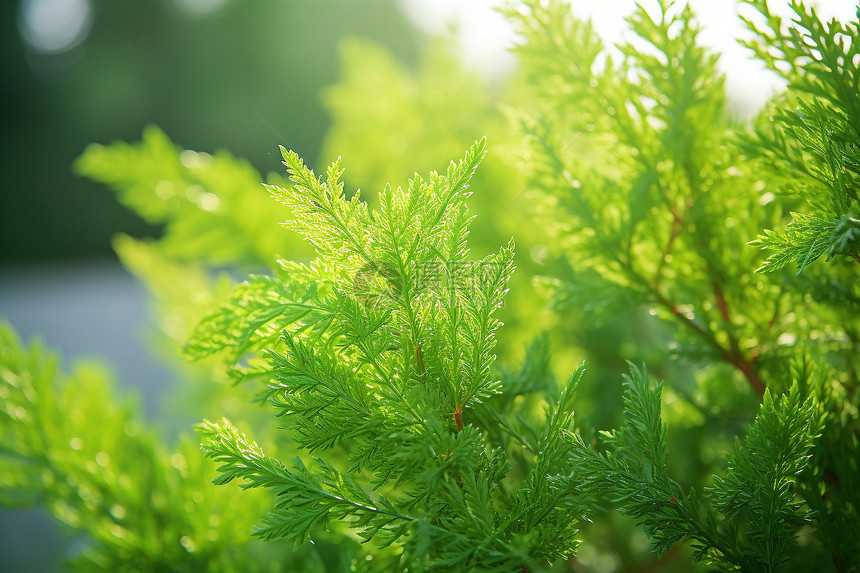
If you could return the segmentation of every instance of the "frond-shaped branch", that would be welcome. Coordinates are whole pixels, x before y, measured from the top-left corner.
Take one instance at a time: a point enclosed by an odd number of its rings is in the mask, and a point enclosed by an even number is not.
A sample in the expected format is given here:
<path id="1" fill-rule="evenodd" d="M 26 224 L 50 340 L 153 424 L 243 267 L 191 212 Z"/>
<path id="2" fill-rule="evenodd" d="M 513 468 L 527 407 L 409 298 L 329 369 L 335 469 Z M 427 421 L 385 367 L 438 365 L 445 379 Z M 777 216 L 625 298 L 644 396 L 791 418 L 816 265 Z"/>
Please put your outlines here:
<path id="1" fill-rule="evenodd" d="M 746 435 L 743 447 L 739 444 L 729 462 L 725 477 L 714 476 L 714 486 L 708 489 L 707 497 L 724 517 L 718 518 L 714 511 L 704 506 L 692 488 L 687 494 L 669 475 L 665 425 L 660 414 L 660 385 L 652 389 L 645 370 L 632 365 L 625 391 L 625 422 L 620 430 L 606 434 L 606 453 L 599 453 L 579 439 L 575 454 L 587 487 L 612 500 L 621 512 L 634 518 L 651 540 L 653 548 L 660 556 L 676 543 L 687 538 L 693 542 L 697 558 L 746 571 L 775 571 L 786 558 L 799 526 L 811 517 L 798 497 L 797 476 L 807 465 L 816 438 L 821 432 L 821 419 L 811 397 L 803 395 L 796 383 L 789 393 L 774 399 L 766 392 L 758 415 Z"/>
<path id="2" fill-rule="evenodd" d="M 226 420 L 219 423 L 205 421 L 197 426 L 203 438 L 202 447 L 205 455 L 217 461 L 220 474 L 214 481 L 218 485 L 237 479 L 245 480 L 240 486 L 245 489 L 263 487 L 272 489 L 277 498 L 274 508 L 254 533 L 267 540 L 285 538 L 299 544 L 308 540 L 314 527 L 324 526 L 331 520 L 348 520 L 361 531 L 363 537 L 368 540 L 385 527 L 392 535 L 391 542 L 404 532 L 403 528 L 392 528 L 392 524 L 399 521 L 413 521 L 412 517 L 390 511 L 390 505 L 382 497 L 376 505 L 355 482 L 344 477 L 333 467 L 318 459 L 321 472 L 314 476 L 299 458 L 294 459 L 292 470 L 287 468 L 277 460 L 266 456 L 257 443 L 249 440 Z"/>
<path id="3" fill-rule="evenodd" d="M 507 452 L 479 427 L 478 405 L 502 391 L 494 366 L 498 318 L 514 268 L 514 242 L 477 261 L 469 260 L 468 185 L 485 153 L 484 139 L 469 148 L 462 160 L 450 163 L 445 174 L 414 175 L 405 187 L 386 186 L 374 211 L 357 196 L 345 197 L 338 161 L 320 179 L 292 152 L 282 151 L 292 184 L 291 188 L 269 187 L 273 196 L 294 212 L 287 226 L 299 232 L 317 252 L 318 259 L 308 267 L 281 262 L 284 271 L 272 277 L 255 277 L 239 286 L 231 300 L 199 326 L 189 348 L 201 354 L 225 351 L 235 360 L 247 355 L 257 364 L 264 348 L 266 361 L 259 371 L 269 378 L 265 395 L 297 445 L 321 456 L 341 451 L 352 464 L 341 468 L 320 456 L 312 466 L 299 457 L 289 466 L 270 456 L 226 422 L 200 424 L 204 452 L 219 463 L 217 485 L 241 478 L 244 488 L 268 487 L 278 495 L 272 510 L 255 533 L 265 539 L 286 538 L 300 545 L 317 532 L 349 529 L 378 546 L 396 543 L 417 569 L 503 569 L 553 561 L 575 551 L 577 524 L 585 508 L 569 459 L 573 388 L 583 373 L 581 368 L 549 411 L 546 427 L 536 434 L 541 452 L 525 484 L 509 485 Z M 548 401 L 554 384 L 542 387 Z"/>
<path id="4" fill-rule="evenodd" d="M 730 519 L 745 513 L 749 524 L 745 536 L 746 544 L 764 571 L 774 570 L 788 558 L 787 551 L 795 539 L 797 527 L 811 520 L 810 512 L 803 510 L 804 503 L 797 499 L 796 481 L 808 463 L 815 440 L 821 431 L 813 398 L 803 396 L 796 383 L 787 394 L 774 398 L 766 391 L 760 411 L 745 437 L 742 448 L 739 443 L 729 460 L 725 477 L 714 476 L 714 485 L 707 494 L 717 510 Z"/>
<path id="5" fill-rule="evenodd" d="M 751 17 L 744 20 L 755 36 L 746 45 L 771 68 L 788 80 L 791 88 L 801 94 L 796 109 L 782 111 L 773 115 L 771 124 L 767 125 L 748 141 L 746 148 L 779 178 L 785 172 L 796 173 L 797 179 L 785 179 L 784 192 L 803 197 L 814 212 L 802 215 L 795 214 L 782 232 L 766 231 L 750 244 L 774 252 L 758 270 L 764 272 L 778 269 L 794 260 L 800 273 L 806 265 L 826 253 L 828 260 L 837 255 L 850 257 L 860 262 L 860 125 L 860 48 L 856 39 L 860 34 L 859 22 L 822 21 L 812 6 L 808 8 L 801 2 L 792 2 L 793 20 L 789 24 L 772 12 L 764 0 L 746 0 L 747 4 L 756 10 L 763 25 L 756 24 Z"/>

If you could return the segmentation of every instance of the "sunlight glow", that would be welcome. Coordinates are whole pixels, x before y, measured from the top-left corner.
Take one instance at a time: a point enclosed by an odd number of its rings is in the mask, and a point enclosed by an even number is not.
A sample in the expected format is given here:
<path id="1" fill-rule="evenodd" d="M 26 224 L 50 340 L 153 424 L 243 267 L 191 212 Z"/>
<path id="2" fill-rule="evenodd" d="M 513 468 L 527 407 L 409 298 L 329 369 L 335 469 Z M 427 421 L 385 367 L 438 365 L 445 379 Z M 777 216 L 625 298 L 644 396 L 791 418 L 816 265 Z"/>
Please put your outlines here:
<path id="1" fill-rule="evenodd" d="M 466 62 L 492 78 L 505 74 L 515 67 L 516 61 L 508 50 L 518 41 L 508 22 L 493 7 L 504 5 L 504 0 L 475 0 L 468 2 L 456 0 L 441 0 L 434 2 L 423 0 L 399 0 L 403 11 L 419 29 L 431 35 L 448 34 L 457 39 Z M 732 108 L 742 117 L 750 117 L 775 93 L 784 87 L 781 79 L 768 71 L 736 39 L 747 35 L 744 25 L 738 18 L 738 1 L 689 0 L 702 28 L 701 37 L 702 44 L 720 53 L 720 68 L 726 76 L 726 84 Z M 590 19 L 605 43 L 612 44 L 626 39 L 627 28 L 624 20 L 633 10 L 636 4 L 635 0 L 574 1 L 572 3 L 574 12 L 582 18 Z M 819 0 L 813 2 L 821 18 L 825 20 L 835 17 L 844 21 L 854 18 L 855 5 L 845 0 Z M 788 0 L 770 2 L 771 9 L 785 17 L 791 13 Z M 657 5 L 656 0 L 643 0 L 642 4 L 650 11 Z"/>

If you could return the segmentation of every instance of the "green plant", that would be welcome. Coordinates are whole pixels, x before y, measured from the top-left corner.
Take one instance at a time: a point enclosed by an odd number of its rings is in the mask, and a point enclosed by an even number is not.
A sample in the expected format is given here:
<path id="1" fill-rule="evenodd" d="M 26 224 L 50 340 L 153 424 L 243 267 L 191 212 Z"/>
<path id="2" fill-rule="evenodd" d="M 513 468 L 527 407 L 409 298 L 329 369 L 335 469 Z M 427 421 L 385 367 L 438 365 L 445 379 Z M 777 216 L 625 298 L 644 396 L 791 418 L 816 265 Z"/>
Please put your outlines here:
<path id="1" fill-rule="evenodd" d="M 766 389 L 760 411 L 742 443 L 738 440 L 729 458 L 725 476 L 715 476 L 706 496 L 712 507 L 705 507 L 693 488 L 687 491 L 668 474 L 667 429 L 661 418 L 661 386 L 651 389 L 646 371 L 632 366 L 625 393 L 625 425 L 618 431 L 606 433 L 607 452 L 601 455 L 580 440 L 576 455 L 582 463 L 581 474 L 588 488 L 600 494 L 611 496 L 622 512 L 634 518 L 645 530 L 658 556 L 665 554 L 673 544 L 683 540 L 692 540 L 696 557 L 730 570 L 753 571 L 775 571 L 787 560 L 799 527 L 813 521 L 814 513 L 799 497 L 798 474 L 805 470 L 823 423 L 812 398 L 795 383 L 789 393 L 774 398 Z M 804 379 L 798 382 L 806 387 L 811 381 Z"/>
<path id="2" fill-rule="evenodd" d="M 789 558 L 794 569 L 827 562 L 836 570 L 855 570 L 858 520 L 855 510 L 857 455 L 858 290 L 850 257 L 832 261 L 830 269 L 806 269 L 803 279 L 783 273 L 758 274 L 755 269 L 776 271 L 793 258 L 802 266 L 824 253 L 854 256 L 851 228 L 858 183 L 851 167 L 856 146 L 856 46 L 844 39 L 856 34 L 856 23 L 822 22 L 800 3 L 791 3 L 796 17 L 791 27 L 771 13 L 763 1 L 748 3 L 761 14 L 747 21 L 757 37 L 748 44 L 773 68 L 784 72 L 792 90 L 816 98 L 801 102 L 801 113 L 782 113 L 774 124 L 767 109 L 753 132 L 730 117 L 714 56 L 697 43 L 698 30 L 689 8 L 663 3 L 652 13 L 640 7 L 629 20 L 637 40 L 616 47 L 622 56 L 608 55 L 588 23 L 576 19 L 562 2 L 526 2 L 527 9 L 511 11 L 525 39 L 518 50 L 537 103 L 512 114 L 530 143 L 531 155 L 524 164 L 533 174 L 551 221 L 564 226 L 555 254 L 562 263 L 554 276 L 540 280 L 556 308 L 565 312 L 583 311 L 585 321 L 606 321 L 632 344 L 617 346 L 619 354 L 665 373 L 673 417 L 688 430 L 678 445 L 689 452 L 684 463 L 667 459 L 666 434 L 659 417 L 660 394 L 647 391 L 644 374 L 634 370 L 625 395 L 625 428 L 608 439 L 605 457 L 581 446 L 586 478 L 642 526 L 659 554 L 681 539 L 693 539 L 697 557 L 740 570 L 772 570 Z M 806 469 L 789 487 L 782 474 L 767 475 L 743 460 L 763 458 L 763 426 L 773 417 L 787 421 L 771 438 L 774 444 L 823 432 L 817 449 L 807 439 L 784 471 Z M 719 466 L 702 455 L 745 427 L 736 416 L 748 416 L 755 393 L 766 400 L 743 445 L 730 456 L 728 478 L 708 478 Z M 763 264 L 746 244 L 765 226 L 778 224 L 784 209 L 793 207 L 789 192 L 807 199 L 819 213 L 808 217 L 795 214 L 784 235 L 768 232 L 752 244 L 778 250 Z M 792 390 L 792 360 L 837 364 L 820 382 L 829 398 L 812 405 L 809 386 Z M 703 510 L 699 499 L 668 477 L 672 465 L 688 484 L 713 485 L 710 496 L 722 516 Z M 796 496 L 808 503 L 802 550 L 790 549 L 801 522 L 794 520 Z M 823 227 L 800 232 L 802 217 L 826 223 Z M 792 415 L 798 428 L 827 420 L 819 429 L 795 433 Z M 742 499 L 742 488 L 764 497 Z M 840 451 L 841 461 L 830 457 L 827 451 Z M 786 529 L 758 530 L 777 523 Z"/>
<path id="3" fill-rule="evenodd" d="M 0 338 L 0 461 L 0 499 L 6 505 L 46 505 L 60 520 L 91 535 L 90 549 L 73 563 L 81 569 L 174 570 L 576 570 L 856 571 L 860 528 L 860 418 L 858 400 L 860 288 L 856 279 L 858 158 L 857 23 L 824 22 L 795 1 L 793 24 L 776 17 L 762 0 L 748 1 L 749 48 L 790 83 L 749 126 L 730 116 L 715 55 L 702 48 L 691 9 L 662 2 L 655 11 L 638 8 L 630 18 L 631 40 L 611 49 L 561 1 L 527 1 L 505 10 L 521 33 L 519 75 L 504 93 L 512 129 L 501 123 L 494 96 L 468 96 L 486 89 L 436 43 L 413 75 L 367 42 L 344 43 L 344 79 L 326 97 L 335 122 L 327 146 L 358 165 L 352 180 L 336 160 L 318 178 L 293 152 L 282 152 L 290 177 L 262 176 L 226 153 L 203 154 L 181 149 L 152 127 L 139 145 L 91 146 L 76 166 L 79 172 L 108 184 L 127 205 L 166 230 L 156 242 L 118 237 L 116 252 L 154 293 L 162 329 L 161 348 L 185 378 L 183 419 L 202 420 L 203 454 L 144 427 L 132 407 L 118 407 L 107 378 L 89 367 L 58 375 L 38 344 L 25 349 L 5 327 Z M 385 185 L 437 166 L 473 139 L 478 125 L 502 141 L 503 153 L 485 157 L 483 139 L 441 174 L 414 175 L 403 188 Z M 540 223 L 524 233 L 502 216 L 519 200 Z M 544 315 L 525 283 L 534 274 L 553 311 Z M 398 95 L 379 111 L 380 83 Z M 344 189 L 360 186 L 383 191 L 369 198 Z M 587 358 L 562 384 L 556 375 Z M 224 267 L 252 274 L 238 284 Z M 616 380 L 627 359 L 629 374 L 622 389 Z M 644 367 L 643 363 L 667 382 L 654 385 Z M 495 245 L 516 233 L 519 247 Z M 798 97 L 798 112 L 785 110 Z"/>
<path id="4" fill-rule="evenodd" d="M 60 522 L 87 532 L 92 543 L 70 563 L 78 571 L 135 571 L 144 570 L 199 571 L 226 571 L 271 570 L 263 563 L 272 558 L 289 570 L 289 562 L 279 550 L 249 543 L 246 534 L 248 520 L 262 509 L 260 496 L 239 500 L 207 487 L 212 469 L 199 455 L 197 444 L 186 438 L 170 449 L 158 443 L 155 433 L 140 422 L 140 416 L 133 405 L 116 400 L 110 379 L 103 369 L 91 364 L 80 364 L 69 376 L 58 372 L 56 356 L 45 351 L 38 343 L 23 347 L 6 324 L 0 324 L 0 428 L 2 471 L 0 475 L 0 503 L 12 507 L 45 506 Z"/>
<path id="5" fill-rule="evenodd" d="M 782 192 L 804 199 L 814 212 L 805 214 L 794 213 L 782 233 L 767 231 L 751 244 L 775 251 L 762 265 L 761 270 L 775 270 L 794 260 L 799 271 L 825 253 L 828 259 L 838 255 L 851 257 L 860 262 L 860 206 L 857 189 L 860 172 L 860 104 L 857 93 L 860 82 L 860 47 L 856 42 L 860 29 L 857 22 L 822 21 L 812 7 L 808 8 L 798 2 L 792 4 L 795 17 L 789 26 L 762 1 L 748 0 L 767 24 L 759 27 L 751 20 L 744 20 L 756 36 L 745 44 L 773 70 L 783 76 L 797 96 L 797 110 L 780 110 L 771 119 L 777 126 L 758 130 L 747 148 L 754 156 L 761 157 L 774 178 L 784 181 Z"/>
<path id="6" fill-rule="evenodd" d="M 536 424 L 524 438 L 512 429 L 518 413 L 492 416 L 484 403 L 504 392 L 493 371 L 497 309 L 502 305 L 513 266 L 513 243 L 478 261 L 468 261 L 467 235 L 472 218 L 465 205 L 468 184 L 484 154 L 484 141 L 475 144 L 458 164 L 451 163 L 446 175 L 414 176 L 405 188 L 386 186 L 374 211 L 356 196 L 345 198 L 337 161 L 318 179 L 294 153 L 283 152 L 293 188 L 269 187 L 272 195 L 292 209 L 291 225 L 313 246 L 319 257 L 308 264 L 280 263 L 285 273 L 279 278 L 253 280 L 240 286 L 234 299 L 202 324 L 188 346 L 193 354 L 225 351 L 232 362 L 252 350 L 266 348 L 267 360 L 260 368 L 269 384 L 266 395 L 299 447 L 319 455 L 310 467 L 299 456 L 289 466 L 267 455 L 227 422 L 201 424 L 204 452 L 219 463 L 219 484 L 242 478 L 244 488 L 267 487 L 277 493 L 277 503 L 255 533 L 265 539 L 285 538 L 300 544 L 335 520 L 399 559 L 402 570 L 473 569 L 508 569 L 557 559 L 573 552 L 581 507 L 563 432 L 571 429 L 570 398 L 582 371 L 575 373 L 559 397 L 544 389 L 550 409 L 544 423 Z M 512 480 L 508 449 L 513 441 L 535 458 L 517 457 L 519 478 Z M 506 436 L 482 432 L 476 421 L 487 416 Z"/>

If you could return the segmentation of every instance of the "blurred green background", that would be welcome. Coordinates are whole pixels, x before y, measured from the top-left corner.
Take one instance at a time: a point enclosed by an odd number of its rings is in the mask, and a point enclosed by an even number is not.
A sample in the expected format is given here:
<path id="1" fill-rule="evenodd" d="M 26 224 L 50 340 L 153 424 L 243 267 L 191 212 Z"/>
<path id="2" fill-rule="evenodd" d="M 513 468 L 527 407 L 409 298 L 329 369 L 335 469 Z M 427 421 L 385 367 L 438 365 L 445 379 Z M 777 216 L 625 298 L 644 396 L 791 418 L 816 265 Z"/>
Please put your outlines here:
<path id="1" fill-rule="evenodd" d="M 150 2 L 69 0 L 26 0 L 0 3 L 0 29 L 3 121 L 0 165 L 3 175 L 0 215 L 0 264 L 111 255 L 110 237 L 120 230 L 135 236 L 158 234 L 123 207 L 101 186 L 72 174 L 72 162 L 90 142 L 137 141 L 145 125 L 157 124 L 175 141 L 186 148 L 211 151 L 225 147 L 263 172 L 278 169 L 277 144 L 289 145 L 314 165 L 329 121 L 319 99 L 320 88 L 335 81 L 338 69 L 338 41 L 345 36 L 367 36 L 387 46 L 405 62 L 414 62 L 420 39 L 393 0 L 333 1 L 154 0 Z"/>

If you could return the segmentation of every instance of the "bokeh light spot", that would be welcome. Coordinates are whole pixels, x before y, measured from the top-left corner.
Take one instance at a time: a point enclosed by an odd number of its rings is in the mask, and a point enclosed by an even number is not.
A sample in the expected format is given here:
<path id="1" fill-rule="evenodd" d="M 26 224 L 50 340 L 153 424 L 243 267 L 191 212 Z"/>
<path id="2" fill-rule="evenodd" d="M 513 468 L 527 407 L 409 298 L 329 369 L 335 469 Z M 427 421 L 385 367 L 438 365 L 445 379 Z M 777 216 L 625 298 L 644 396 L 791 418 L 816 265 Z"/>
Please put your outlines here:
<path id="1" fill-rule="evenodd" d="M 39 52 L 53 54 L 65 52 L 75 47 L 83 41 L 90 29 L 92 21 L 92 12 L 90 0 L 22 0 L 19 24 L 20 33 L 30 47 Z"/>

